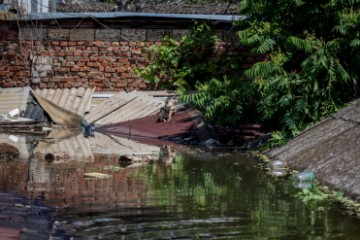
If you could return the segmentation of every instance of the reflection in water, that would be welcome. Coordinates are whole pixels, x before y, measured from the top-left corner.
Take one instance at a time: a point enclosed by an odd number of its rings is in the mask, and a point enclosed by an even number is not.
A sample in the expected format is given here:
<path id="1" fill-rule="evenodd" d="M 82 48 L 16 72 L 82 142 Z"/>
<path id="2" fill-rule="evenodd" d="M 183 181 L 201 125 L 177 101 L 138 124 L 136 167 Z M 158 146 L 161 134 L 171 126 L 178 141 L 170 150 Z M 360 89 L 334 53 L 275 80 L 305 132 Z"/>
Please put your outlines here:
<path id="1" fill-rule="evenodd" d="M 57 208 L 52 235 L 64 240 L 71 236 L 77 239 L 296 239 L 356 239 L 360 234 L 360 220 L 342 214 L 329 204 L 320 205 L 313 207 L 307 206 L 293 196 L 299 190 L 293 187 L 291 179 L 283 178 L 273 178 L 254 166 L 256 161 L 241 153 L 198 153 L 188 150 L 187 153 L 176 152 L 170 146 L 150 146 L 119 137 L 96 134 L 95 138 L 84 138 L 81 134 L 65 138 L 51 138 L 39 143 L 34 149 L 28 161 L 21 160 L 4 163 L 0 169 L 1 189 L 19 193 L 34 199 L 41 196 L 43 203 Z M 108 174 L 111 178 L 87 178 L 83 175 L 90 172 Z M 47 161 L 47 154 L 53 154 L 53 160 Z"/>

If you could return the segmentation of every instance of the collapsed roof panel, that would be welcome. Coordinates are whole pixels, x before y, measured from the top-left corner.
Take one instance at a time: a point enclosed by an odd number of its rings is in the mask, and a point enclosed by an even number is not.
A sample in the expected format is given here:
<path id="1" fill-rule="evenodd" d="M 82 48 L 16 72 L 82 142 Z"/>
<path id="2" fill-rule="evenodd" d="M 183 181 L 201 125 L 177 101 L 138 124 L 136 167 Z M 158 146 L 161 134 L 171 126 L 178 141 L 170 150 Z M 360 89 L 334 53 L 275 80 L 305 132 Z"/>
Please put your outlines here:
<path id="1" fill-rule="evenodd" d="M 154 97 L 149 95 L 145 92 L 140 92 L 135 91 L 127 93 L 125 92 L 120 92 L 114 95 L 110 98 L 104 101 L 90 110 L 92 111 L 87 115 L 85 115 L 86 122 L 94 122 L 98 125 L 102 125 L 114 123 L 127 121 L 148 116 L 157 113 L 164 104 L 164 100 L 160 98 Z"/>
<path id="2" fill-rule="evenodd" d="M 61 89 L 36 89 L 35 94 L 42 97 L 63 108 L 77 114 L 81 116 L 90 111 L 91 107 L 91 102 L 92 96 L 96 88 L 87 88 L 79 87 L 81 88 Z"/>

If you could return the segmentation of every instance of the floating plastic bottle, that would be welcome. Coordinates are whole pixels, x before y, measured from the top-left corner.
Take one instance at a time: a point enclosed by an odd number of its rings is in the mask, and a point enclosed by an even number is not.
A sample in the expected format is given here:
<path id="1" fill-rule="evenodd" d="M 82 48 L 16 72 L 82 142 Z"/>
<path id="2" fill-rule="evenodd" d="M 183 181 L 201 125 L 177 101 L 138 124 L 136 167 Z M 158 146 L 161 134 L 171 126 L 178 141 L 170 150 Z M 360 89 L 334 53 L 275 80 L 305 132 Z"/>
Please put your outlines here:
<path id="1" fill-rule="evenodd" d="M 268 163 L 267 166 L 269 169 L 269 174 L 272 176 L 283 176 L 287 175 L 288 171 L 287 172 L 288 168 L 287 163 L 281 160 L 275 160 Z"/>
<path id="2" fill-rule="evenodd" d="M 294 175 L 293 178 L 294 176 L 294 181 L 301 182 L 309 182 L 313 181 L 315 177 L 313 172 L 311 171 L 307 170 L 305 171 L 304 171 L 300 173 Z"/>
<path id="3" fill-rule="evenodd" d="M 275 161 L 270 161 L 268 164 L 268 168 L 273 169 L 283 169 L 287 168 L 287 166 L 286 162 L 279 160 L 273 160 Z"/>

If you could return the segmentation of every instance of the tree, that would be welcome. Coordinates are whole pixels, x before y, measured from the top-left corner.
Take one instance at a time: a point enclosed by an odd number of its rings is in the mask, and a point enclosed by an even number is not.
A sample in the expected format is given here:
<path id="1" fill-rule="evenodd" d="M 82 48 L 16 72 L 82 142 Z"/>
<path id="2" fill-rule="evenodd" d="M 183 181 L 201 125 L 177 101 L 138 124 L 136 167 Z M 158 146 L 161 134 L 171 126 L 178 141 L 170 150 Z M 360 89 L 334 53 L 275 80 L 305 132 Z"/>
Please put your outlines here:
<path id="1" fill-rule="evenodd" d="M 187 55 L 190 46 L 196 42 L 213 44 L 213 42 L 198 41 L 196 34 L 180 42 L 168 39 L 164 46 L 151 49 L 155 54 L 154 63 L 147 68 L 148 77 L 153 75 L 156 82 L 177 88 L 182 94 L 181 99 L 201 109 L 209 122 L 222 125 L 236 125 L 249 116 L 255 117 L 274 130 L 284 131 L 283 136 L 293 136 L 310 124 L 328 116 L 358 95 L 357 83 L 359 79 L 360 15 L 360 0 L 328 0 L 314 1 L 292 0 L 241 0 L 240 5 L 241 13 L 247 14 L 249 18 L 236 24 L 241 29 L 238 33 L 240 44 L 251 49 L 252 54 L 263 58 L 243 73 L 239 68 L 238 60 L 244 60 L 244 58 L 228 58 L 219 65 L 210 55 L 190 61 Z M 189 94 L 183 90 L 196 89 L 196 93 Z M 204 61 L 208 64 L 199 68 Z M 159 62 L 168 64 L 159 66 Z M 185 46 L 185 52 L 180 49 Z M 239 51 L 238 56 L 243 52 Z"/>
<path id="2" fill-rule="evenodd" d="M 262 119 L 293 135 L 304 129 L 308 124 L 327 116 L 335 111 L 344 104 L 356 96 L 357 92 L 358 70 L 358 59 L 352 55 L 359 56 L 357 37 L 353 32 L 358 32 L 359 6 L 360 1 L 323 0 L 310 2 L 298 0 L 282 1 L 243 0 L 240 4 L 242 11 L 250 16 L 249 21 L 241 24 L 246 28 L 238 33 L 241 43 L 252 48 L 254 54 L 263 54 L 268 56 L 265 60 L 257 63 L 250 69 L 245 72 L 246 77 L 254 81 L 260 92 L 261 98 L 257 105 Z"/>

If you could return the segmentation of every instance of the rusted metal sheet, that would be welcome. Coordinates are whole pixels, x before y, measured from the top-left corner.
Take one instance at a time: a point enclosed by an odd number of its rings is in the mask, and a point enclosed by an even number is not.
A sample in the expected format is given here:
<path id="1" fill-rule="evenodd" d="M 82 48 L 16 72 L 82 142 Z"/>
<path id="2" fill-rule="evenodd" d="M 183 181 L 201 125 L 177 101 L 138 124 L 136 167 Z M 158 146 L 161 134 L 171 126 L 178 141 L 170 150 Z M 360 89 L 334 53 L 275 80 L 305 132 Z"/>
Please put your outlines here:
<path id="1" fill-rule="evenodd" d="M 192 135 L 196 130 L 196 121 L 198 118 L 189 114 L 189 113 L 185 111 L 176 112 L 170 121 L 164 122 L 163 121 L 159 122 L 158 119 L 158 114 L 154 114 L 146 117 L 130 120 L 131 121 L 122 122 L 100 126 L 97 130 L 104 133 L 112 134 L 116 134 L 124 136 L 133 137 L 160 138 L 169 136 L 186 135 L 184 134 Z"/>
<path id="2" fill-rule="evenodd" d="M 86 122 L 94 122 L 98 125 L 101 125 L 126 121 L 135 119 L 151 115 L 159 111 L 164 104 L 164 100 L 160 98 L 153 97 L 144 92 L 133 91 L 129 93 L 123 92 L 118 93 L 94 107 L 89 114 L 85 115 Z"/>
<path id="3" fill-rule="evenodd" d="M 58 106 L 82 116 L 86 113 L 90 111 L 91 107 L 91 102 L 92 96 L 96 88 L 87 88 L 79 87 L 81 88 L 61 89 L 37 89 L 34 91 L 36 95 L 40 96 L 50 101 Z"/>
<path id="4" fill-rule="evenodd" d="M 357 100 L 349 106 L 305 131 L 285 145 L 274 149 L 267 153 L 270 158 L 280 160 L 287 162 L 290 167 L 300 170 L 311 170 L 315 173 L 315 178 L 323 184 L 330 186 L 335 190 L 343 191 L 348 195 L 360 200 L 360 166 L 359 162 L 360 156 L 360 139 L 359 112 L 360 100 Z"/>
<path id="5" fill-rule="evenodd" d="M 1 88 L 0 91 L 0 114 L 7 115 L 12 110 L 18 108 L 23 113 L 26 109 L 28 97 L 31 90 L 30 87 L 24 87 L 22 88 Z"/>

